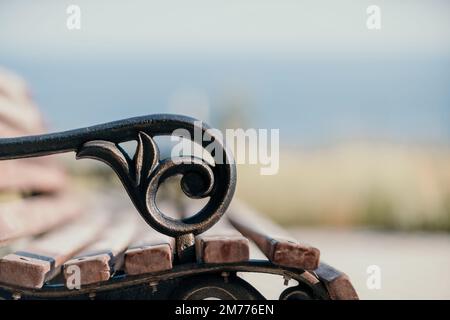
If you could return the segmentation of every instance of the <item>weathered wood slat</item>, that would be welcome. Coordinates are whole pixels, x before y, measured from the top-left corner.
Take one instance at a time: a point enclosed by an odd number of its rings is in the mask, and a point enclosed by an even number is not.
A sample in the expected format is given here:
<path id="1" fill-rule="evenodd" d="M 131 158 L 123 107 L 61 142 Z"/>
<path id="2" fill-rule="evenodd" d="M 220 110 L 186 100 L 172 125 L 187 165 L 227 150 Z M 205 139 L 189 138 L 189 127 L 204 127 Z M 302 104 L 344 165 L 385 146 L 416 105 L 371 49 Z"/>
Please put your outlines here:
<path id="1" fill-rule="evenodd" d="M 0 282 L 11 285 L 28 288 L 41 288 L 45 282 L 53 278 L 60 272 L 62 264 L 85 248 L 88 245 L 97 239 L 101 231 L 106 225 L 107 220 L 105 214 L 100 211 L 93 211 L 83 217 L 72 224 L 68 224 L 49 233 L 36 240 L 26 249 L 7 255 L 0 260 Z"/>
<path id="2" fill-rule="evenodd" d="M 64 188 L 66 184 L 66 176 L 63 170 L 56 166 L 42 165 L 41 163 L 27 159 L 22 159 L 18 160 L 0 161 L 0 168 L 1 177 L 0 182 L 0 192 L 5 191 L 33 192 L 46 193 L 51 193 L 56 192 Z"/>
<path id="3" fill-rule="evenodd" d="M 31 99 L 28 88 L 24 80 L 9 71 L 0 68 L 0 138 L 23 136 L 43 133 L 45 129 L 41 114 Z M 54 192 L 64 187 L 65 179 L 64 171 L 51 160 L 51 157 L 15 160 L 0 162 L 0 192 L 9 192 L 13 191 L 24 192 Z"/>
<path id="4" fill-rule="evenodd" d="M 116 219 L 102 234 L 99 240 L 92 244 L 76 257 L 64 263 L 64 275 L 66 280 L 73 274 L 68 271 L 70 266 L 77 266 L 80 271 L 80 284 L 85 285 L 109 280 L 115 271 L 119 270 L 123 265 L 123 256 L 124 252 L 135 236 L 138 226 L 138 221 L 134 213 L 129 211 L 118 212 L 113 219 Z"/>
<path id="5" fill-rule="evenodd" d="M 318 249 L 299 242 L 291 237 L 282 229 L 267 219 L 264 218 L 248 207 L 240 203 L 238 204 L 234 203 L 229 209 L 227 216 L 232 225 L 245 236 L 254 241 L 259 248 L 272 263 L 282 266 L 289 267 L 299 268 L 307 270 L 313 270 L 317 268 L 319 264 L 320 252 Z"/>
<path id="6" fill-rule="evenodd" d="M 359 299 L 358 295 L 356 291 L 350 281 L 349 277 L 344 273 L 325 263 L 321 262 L 318 268 L 314 271 L 319 278 L 324 282 L 328 290 L 331 299 L 336 300 L 355 300 Z"/>
<path id="7" fill-rule="evenodd" d="M 37 196 L 0 203 L 0 246 L 4 245 L 11 241 L 22 237 L 26 237 L 42 233 L 69 221 L 82 214 L 82 209 L 80 202 L 73 197 L 67 194 L 50 195 Z"/>
<path id="8" fill-rule="evenodd" d="M 195 236 L 195 250 L 196 258 L 199 263 L 228 263 L 239 262 L 249 260 L 249 241 L 225 219 L 220 219 L 215 225 L 205 232 L 199 235 Z M 183 208 L 180 215 L 183 217 L 187 217 L 201 209 L 201 206 L 190 200 L 182 204 Z"/>
<path id="9" fill-rule="evenodd" d="M 175 239 L 159 233 L 148 226 L 143 226 L 141 232 L 125 252 L 125 258 L 124 269 L 127 274 L 131 275 L 135 275 L 162 271 L 171 269 L 173 261 L 175 244 Z"/>
<path id="10" fill-rule="evenodd" d="M 44 127 L 41 115 L 31 99 L 30 92 L 25 81 L 16 75 L 4 69 L 0 69 L 0 122 L 7 124 L 10 128 L 15 128 L 21 131 L 25 134 L 36 134 L 44 131 Z"/>
<path id="11" fill-rule="evenodd" d="M 23 135 L 27 135 L 36 134 L 44 132 L 44 128 L 38 110 L 30 105 L 19 105 L 14 101 L 9 100 L 4 97 L 0 95 L 0 121 L 6 124 L 10 127 L 19 131 L 23 132 Z"/>
<path id="12" fill-rule="evenodd" d="M 25 135 L 25 133 L 23 131 L 13 128 L 9 125 L 6 123 L 0 117 L 0 136 L 1 138 L 16 137 Z"/>
<path id="13" fill-rule="evenodd" d="M 249 260 L 249 241 L 239 232 L 235 229 L 225 220 L 221 220 L 215 225 L 204 233 L 195 237 L 195 241 L 196 257 L 198 262 L 211 263 L 231 263 Z"/>

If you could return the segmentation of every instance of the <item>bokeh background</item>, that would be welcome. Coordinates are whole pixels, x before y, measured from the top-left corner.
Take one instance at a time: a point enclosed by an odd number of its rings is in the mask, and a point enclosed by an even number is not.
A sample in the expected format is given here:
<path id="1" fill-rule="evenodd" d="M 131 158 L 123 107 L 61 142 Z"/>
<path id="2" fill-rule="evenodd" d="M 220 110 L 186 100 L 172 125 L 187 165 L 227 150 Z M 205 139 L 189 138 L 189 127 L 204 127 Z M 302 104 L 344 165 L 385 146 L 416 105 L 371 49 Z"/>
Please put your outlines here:
<path id="1" fill-rule="evenodd" d="M 450 141 L 450 3 L 446 1 L 255 1 L 81 1 L 14 1 L 0 0 L 0 65 L 16 72 L 27 80 L 51 130 L 63 130 L 145 114 L 169 112 L 194 116 L 220 128 L 259 128 L 280 130 L 280 171 L 274 176 L 261 176 L 258 165 L 239 165 L 237 195 L 279 223 L 289 227 L 296 237 L 319 247 L 325 260 L 347 272 L 363 298 L 450 298 Z M 370 290 L 366 285 L 367 267 L 374 264 L 380 266 L 383 278 L 381 290 Z M 68 30 L 66 9 L 71 3 L 81 7 L 81 30 Z M 366 8 L 374 3 L 381 8 L 381 30 L 368 30 Z M 103 167 L 73 165 L 75 174 L 96 173 L 108 180 L 108 170 Z"/>

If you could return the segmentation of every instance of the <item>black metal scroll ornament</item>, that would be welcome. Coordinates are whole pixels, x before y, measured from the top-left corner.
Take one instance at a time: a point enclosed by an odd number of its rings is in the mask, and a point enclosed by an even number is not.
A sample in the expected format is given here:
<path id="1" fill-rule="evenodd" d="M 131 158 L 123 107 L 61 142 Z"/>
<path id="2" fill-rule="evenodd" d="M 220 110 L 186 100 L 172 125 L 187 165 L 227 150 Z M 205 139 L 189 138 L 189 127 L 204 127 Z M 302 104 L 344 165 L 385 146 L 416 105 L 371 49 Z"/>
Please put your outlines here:
<path id="1" fill-rule="evenodd" d="M 193 246 L 193 235 L 204 232 L 219 220 L 227 208 L 234 193 L 236 181 L 236 171 L 233 157 L 225 147 L 220 137 L 210 130 L 208 126 L 192 118 L 178 115 L 168 115 L 162 114 L 127 119 L 65 132 L 23 137 L 0 139 L 0 160 L 32 157 L 71 151 L 75 151 L 77 158 L 90 158 L 102 161 L 109 165 L 118 175 L 134 205 L 147 223 L 160 232 L 177 238 L 177 251 L 180 259 L 187 247 Z M 201 141 L 203 148 L 214 142 L 214 153 L 212 157 L 223 160 L 212 165 L 202 159 L 191 156 L 172 158 L 161 160 L 158 147 L 152 137 L 172 134 L 175 129 L 186 129 L 192 138 L 197 130 L 209 138 Z M 195 198 L 209 197 L 207 204 L 193 216 L 181 219 L 174 219 L 163 214 L 156 205 L 156 196 L 159 186 L 169 177 L 182 174 L 181 188 L 188 197 Z M 132 159 L 118 144 L 126 141 L 137 140 L 136 153 Z"/>

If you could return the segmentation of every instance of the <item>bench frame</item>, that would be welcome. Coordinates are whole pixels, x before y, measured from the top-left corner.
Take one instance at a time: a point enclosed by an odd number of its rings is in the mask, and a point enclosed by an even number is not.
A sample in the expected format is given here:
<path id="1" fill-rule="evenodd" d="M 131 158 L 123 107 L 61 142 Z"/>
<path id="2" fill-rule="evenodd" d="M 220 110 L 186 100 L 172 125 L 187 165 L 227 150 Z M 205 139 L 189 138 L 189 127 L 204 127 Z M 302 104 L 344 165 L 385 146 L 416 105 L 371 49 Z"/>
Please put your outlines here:
<path id="1" fill-rule="evenodd" d="M 225 298 L 232 301 L 233 297 L 239 299 L 264 299 L 264 296 L 245 281 L 236 276 L 236 272 L 247 272 L 279 275 L 287 279 L 293 279 L 299 282 L 297 289 L 299 294 L 304 294 L 305 290 L 316 299 L 330 299 L 325 285 L 320 281 L 314 284 L 307 281 L 302 276 L 303 270 L 291 268 L 281 268 L 265 260 L 250 260 L 245 262 L 228 264 L 210 264 L 186 263 L 174 266 L 172 270 L 152 274 L 133 276 L 118 274 L 105 283 L 84 286 L 78 290 L 69 290 L 62 284 L 47 284 L 40 290 L 22 289 L 5 286 L 0 286 L 0 296 L 7 299 L 144 299 L 178 299 L 181 294 L 184 298 L 196 292 L 196 299 L 202 299 L 216 295 L 211 290 L 211 279 L 221 279 L 214 284 L 229 295 Z M 197 288 L 191 288 L 180 285 L 181 282 L 195 279 Z M 206 289 L 201 294 L 197 294 L 198 286 Z M 178 291 L 183 287 L 183 292 Z M 284 296 L 283 292 L 280 297 Z"/>
<path id="2" fill-rule="evenodd" d="M 149 226 L 168 236 L 175 237 L 175 265 L 171 270 L 152 274 L 133 276 L 122 274 L 115 275 L 107 282 L 85 286 L 78 290 L 67 290 L 63 284 L 46 284 L 42 289 L 34 290 L 17 288 L 0 285 L 0 297 L 9 299 L 90 298 L 114 299 L 139 298 L 165 299 L 169 298 L 198 299 L 214 296 L 229 299 L 264 299 L 262 295 L 248 283 L 236 276 L 236 272 L 252 272 L 278 274 L 287 279 L 296 279 L 299 283 L 297 287 L 281 294 L 280 299 L 301 299 L 305 297 L 317 299 L 330 299 L 326 284 L 343 274 L 329 266 L 319 268 L 313 274 L 302 269 L 277 266 L 267 261 L 251 260 L 239 263 L 219 264 L 195 263 L 194 236 L 202 233 L 214 225 L 223 216 L 231 201 L 236 187 L 236 170 L 234 160 L 230 152 L 224 145 L 220 136 L 206 125 L 192 118 L 176 115 L 166 115 L 162 114 L 128 119 L 80 129 L 56 133 L 15 138 L 0 139 L 0 160 L 34 157 L 66 152 L 75 151 L 77 159 L 88 158 L 99 160 L 109 165 L 117 174 L 137 210 Z M 193 136 L 196 130 L 209 137 L 209 141 L 201 141 L 204 149 L 214 141 L 215 145 L 214 153 L 224 160 L 213 165 L 204 160 L 193 156 L 160 160 L 158 148 L 153 138 L 162 135 L 170 135 L 177 129 L 185 129 Z M 208 203 L 198 212 L 191 216 L 179 219 L 169 218 L 162 213 L 156 205 L 156 194 L 161 184 L 168 178 L 175 175 L 182 175 L 181 184 L 182 189 L 187 196 L 193 198 L 201 198 L 210 197 Z M 136 153 L 132 159 L 118 144 L 132 140 L 137 141 Z M 196 279 L 195 286 L 184 286 L 179 284 L 190 279 Z M 306 281 L 312 277 L 316 281 Z M 209 286 L 212 281 L 216 286 Z M 218 293 L 215 287 L 221 288 Z M 321 270 L 325 270 L 321 276 Z"/>

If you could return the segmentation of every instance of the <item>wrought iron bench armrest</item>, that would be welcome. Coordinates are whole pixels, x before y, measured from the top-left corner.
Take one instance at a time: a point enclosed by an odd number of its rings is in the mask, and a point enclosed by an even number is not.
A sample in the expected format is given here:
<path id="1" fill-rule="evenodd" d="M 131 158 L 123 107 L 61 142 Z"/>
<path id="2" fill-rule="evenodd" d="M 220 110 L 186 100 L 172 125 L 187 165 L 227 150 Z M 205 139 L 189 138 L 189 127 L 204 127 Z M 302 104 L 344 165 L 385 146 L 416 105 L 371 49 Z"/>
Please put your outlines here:
<path id="1" fill-rule="evenodd" d="M 219 220 L 229 205 L 234 193 L 236 182 L 236 171 L 233 157 L 224 145 L 220 135 L 205 124 L 192 118 L 178 115 L 158 114 L 127 119 L 65 132 L 23 137 L 0 139 L 0 160 L 33 157 L 66 152 L 75 152 L 77 159 L 90 158 L 105 162 L 116 172 L 138 212 L 151 227 L 162 233 L 177 238 L 176 243 L 178 258 L 184 260 L 192 259 L 192 254 L 186 255 L 187 249 L 193 245 L 194 235 L 204 232 Z M 156 194 L 159 187 L 167 178 L 179 174 L 183 175 L 180 187 L 189 198 L 209 198 L 207 204 L 195 215 L 181 219 L 174 219 L 163 214 L 156 205 Z M 200 133 L 202 137 L 208 137 L 200 142 L 204 148 L 214 143 L 213 158 L 222 160 L 211 164 L 202 159 L 193 156 L 161 159 L 158 147 L 153 138 L 156 136 L 171 135 L 179 129 L 186 131 L 192 138 Z M 137 140 L 137 149 L 133 159 L 120 147 L 119 143 Z"/>
<path id="2" fill-rule="evenodd" d="M 298 281 L 299 285 L 284 292 L 279 298 L 283 299 L 308 297 L 326 299 L 330 297 L 326 285 L 342 275 L 334 268 L 321 264 L 315 273 L 309 273 L 300 268 L 281 267 L 266 261 L 249 261 L 236 263 L 214 264 L 195 263 L 194 237 L 212 227 L 223 216 L 231 201 L 236 187 L 236 170 L 233 157 L 224 144 L 220 134 L 203 123 L 192 118 L 176 115 L 159 114 L 128 119 L 64 132 L 40 135 L 0 139 L 0 160 L 34 157 L 58 153 L 75 152 L 77 159 L 88 158 L 99 160 L 109 165 L 117 174 L 137 210 L 149 226 L 166 235 L 176 239 L 176 250 L 177 265 L 171 270 L 157 273 L 137 276 L 125 275 L 116 275 L 106 283 L 92 285 L 75 292 L 68 291 L 60 285 L 46 285 L 39 291 L 0 286 L 0 296 L 14 298 L 22 297 L 35 298 L 65 298 L 85 296 L 91 298 L 97 294 L 106 297 L 118 298 L 116 288 L 128 288 L 128 297 L 141 294 L 144 290 L 147 297 L 154 297 L 154 291 L 148 292 L 142 288 L 150 283 L 155 288 L 160 282 L 163 293 L 165 287 L 170 289 L 171 295 L 163 294 L 158 297 L 174 298 L 173 289 L 179 287 L 175 291 L 179 298 L 203 297 L 201 285 L 208 281 L 219 282 L 227 288 L 229 295 L 222 298 L 238 297 L 255 299 L 263 298 L 254 288 L 236 276 L 236 272 L 257 272 L 278 274 Z M 189 198 L 210 198 L 203 208 L 192 216 L 178 219 L 166 216 L 156 205 L 156 194 L 161 184 L 168 178 L 175 175 L 182 175 L 181 188 Z M 175 130 L 183 130 L 191 139 L 200 136 L 201 140 L 193 142 L 200 144 L 214 159 L 214 164 L 193 156 L 183 156 L 160 159 L 160 153 L 154 137 L 159 136 L 177 135 Z M 136 151 L 132 159 L 118 144 L 132 140 L 138 141 Z M 191 286 L 198 288 L 197 295 L 183 289 Z M 183 281 L 191 281 L 195 278 L 195 282 L 185 286 L 179 284 Z M 217 278 L 222 276 L 228 279 L 225 283 Z M 309 296 L 304 292 L 311 292 Z"/>

